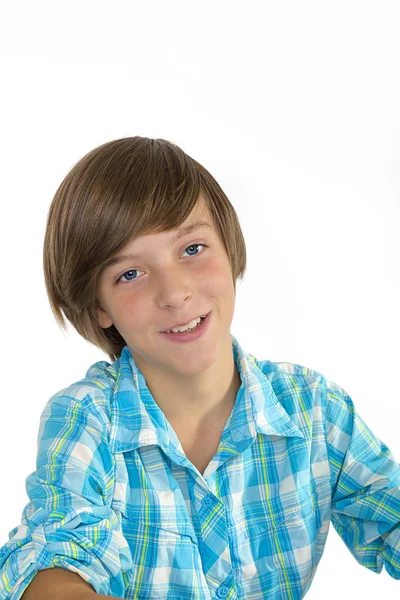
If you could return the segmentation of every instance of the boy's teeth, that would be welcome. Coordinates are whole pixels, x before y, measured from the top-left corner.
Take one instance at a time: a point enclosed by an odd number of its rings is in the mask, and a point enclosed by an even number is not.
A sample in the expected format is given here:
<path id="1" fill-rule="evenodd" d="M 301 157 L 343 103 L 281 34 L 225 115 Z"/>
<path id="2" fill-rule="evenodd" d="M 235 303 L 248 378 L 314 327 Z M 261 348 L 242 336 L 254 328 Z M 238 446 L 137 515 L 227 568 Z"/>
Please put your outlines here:
<path id="1" fill-rule="evenodd" d="M 201 320 L 200 316 L 189 323 L 186 327 L 182 327 L 172 328 L 173 329 L 166 331 L 169 332 L 175 332 L 173 333 L 179 332 L 183 332 L 194 328 L 198 325 Z"/>

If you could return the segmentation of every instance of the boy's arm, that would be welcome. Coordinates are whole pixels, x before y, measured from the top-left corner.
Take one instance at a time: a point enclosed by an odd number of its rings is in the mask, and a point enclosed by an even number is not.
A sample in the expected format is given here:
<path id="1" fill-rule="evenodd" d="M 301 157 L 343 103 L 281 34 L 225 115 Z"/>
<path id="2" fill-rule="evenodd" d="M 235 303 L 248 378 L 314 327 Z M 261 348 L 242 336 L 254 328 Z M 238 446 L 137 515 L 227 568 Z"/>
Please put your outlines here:
<path id="1" fill-rule="evenodd" d="M 124 598 L 130 577 L 131 557 L 129 546 L 123 535 L 121 515 L 112 505 L 115 483 L 115 458 L 109 446 L 107 413 L 98 408 L 104 401 L 104 392 L 86 386 L 84 390 L 72 388 L 55 395 L 46 406 L 42 414 L 39 431 L 36 471 L 26 478 L 26 488 L 30 501 L 23 511 L 21 524 L 9 533 L 9 539 L 0 550 L 0 599 L 19 600 L 30 584 L 38 585 L 42 581 L 55 575 L 40 572 L 58 568 L 72 573 L 90 585 L 92 592 L 87 587 L 87 595 L 96 594 L 120 598 Z"/>
<path id="2" fill-rule="evenodd" d="M 87 600 L 98 596 L 90 585 L 81 578 L 78 574 L 59 568 L 53 568 L 42 570 L 38 572 L 23 594 L 21 600 L 63 600 L 63 598 L 77 600 Z"/>
<path id="3" fill-rule="evenodd" d="M 109 598 L 117 600 L 115 596 L 106 596 L 96 593 L 90 585 L 86 582 L 77 574 L 67 570 L 58 568 L 53 568 L 44 570 L 38 572 L 23 594 L 21 600 L 92 600 L 103 598 Z"/>
<path id="4" fill-rule="evenodd" d="M 328 381 L 327 390 L 326 419 L 326 432 L 331 478 L 332 495 L 331 500 L 331 521 L 336 530 L 352 554 L 360 564 L 377 573 L 381 572 L 384 565 L 389 575 L 395 579 L 400 579 L 400 466 L 386 445 L 375 436 L 357 412 L 351 398 L 340 386 Z"/>

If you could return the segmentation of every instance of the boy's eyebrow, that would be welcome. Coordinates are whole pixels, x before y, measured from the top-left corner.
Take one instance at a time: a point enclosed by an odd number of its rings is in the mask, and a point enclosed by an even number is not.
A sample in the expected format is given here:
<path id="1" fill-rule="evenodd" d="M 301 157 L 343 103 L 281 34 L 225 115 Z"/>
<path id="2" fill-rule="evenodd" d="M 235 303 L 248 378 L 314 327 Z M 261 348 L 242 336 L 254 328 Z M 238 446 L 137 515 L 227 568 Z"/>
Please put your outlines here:
<path id="1" fill-rule="evenodd" d="M 198 229 L 204 227 L 212 228 L 211 224 L 205 221 L 201 221 L 201 220 L 180 229 L 177 233 L 171 240 L 169 244 L 171 246 L 178 240 L 182 237 L 189 234 Z M 142 254 L 128 254 L 124 255 L 120 255 L 112 257 L 103 265 L 102 272 L 109 269 L 117 264 L 126 260 L 135 260 L 141 258 Z"/>

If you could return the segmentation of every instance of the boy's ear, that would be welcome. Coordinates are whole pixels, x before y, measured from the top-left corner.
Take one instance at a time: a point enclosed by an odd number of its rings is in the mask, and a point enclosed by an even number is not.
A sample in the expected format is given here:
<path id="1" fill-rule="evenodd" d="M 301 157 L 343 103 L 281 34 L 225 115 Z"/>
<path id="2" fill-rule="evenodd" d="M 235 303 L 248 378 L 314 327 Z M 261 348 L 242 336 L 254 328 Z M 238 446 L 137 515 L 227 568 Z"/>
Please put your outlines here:
<path id="1" fill-rule="evenodd" d="M 107 328 L 114 324 L 113 323 L 113 322 L 106 312 L 100 306 L 96 306 L 96 311 L 98 323 L 101 328 Z"/>

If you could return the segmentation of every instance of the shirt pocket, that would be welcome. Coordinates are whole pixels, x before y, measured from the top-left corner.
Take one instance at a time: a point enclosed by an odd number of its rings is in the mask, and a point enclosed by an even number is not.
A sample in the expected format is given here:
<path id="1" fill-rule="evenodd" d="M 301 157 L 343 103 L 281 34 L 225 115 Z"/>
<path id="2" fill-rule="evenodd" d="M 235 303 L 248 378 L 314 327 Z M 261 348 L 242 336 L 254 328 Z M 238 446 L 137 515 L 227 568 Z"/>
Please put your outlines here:
<path id="1" fill-rule="evenodd" d="M 301 522 L 312 520 L 315 510 L 314 490 L 307 486 L 297 491 L 295 499 L 290 493 L 268 499 L 260 500 L 255 500 L 246 506 L 232 509 L 229 513 L 228 529 L 232 547 L 236 547 L 251 539 L 269 532 L 275 532 L 285 528 L 296 528 Z"/>
<path id="2" fill-rule="evenodd" d="M 260 574 L 262 574 L 263 589 L 274 590 L 286 590 L 288 581 L 293 582 L 293 590 L 297 592 L 296 598 L 303 597 L 312 581 L 315 571 L 315 559 L 318 534 L 316 524 L 316 493 L 312 486 L 306 486 L 292 492 L 265 499 L 251 500 L 251 494 L 247 494 L 248 501 L 243 508 L 238 506 L 229 513 L 228 526 L 230 550 L 232 562 L 236 575 L 241 581 L 243 597 L 251 597 L 259 584 Z"/>
<path id="3" fill-rule="evenodd" d="M 148 528 L 155 532 L 159 531 L 166 539 L 175 540 L 179 538 L 189 538 L 193 543 L 197 545 L 197 539 L 184 502 L 180 494 L 179 488 L 165 492 L 159 492 L 149 489 L 136 491 L 132 503 L 126 505 L 123 517 L 123 522 L 139 528 Z"/>
<path id="4" fill-rule="evenodd" d="M 315 489 L 307 486 L 296 491 L 296 497 L 292 494 L 285 494 L 262 501 L 251 503 L 244 508 L 236 508 L 231 512 L 228 527 L 232 560 L 239 573 L 262 573 L 271 578 L 270 585 L 279 587 L 292 578 L 299 582 L 300 589 L 304 592 L 310 584 L 314 571 L 318 533 L 316 525 L 316 506 Z M 251 576 L 247 581 L 243 581 L 244 586 L 251 586 Z M 246 593 L 250 593 L 250 589 L 245 588 Z"/>
<path id="5" fill-rule="evenodd" d="M 139 600 L 143 598 L 166 598 L 173 580 L 173 587 L 180 590 L 182 597 L 190 597 L 194 584 L 201 593 L 198 598 L 208 598 L 207 586 L 203 575 L 197 540 L 193 527 L 184 511 L 174 509 L 172 504 L 167 503 L 160 507 L 159 502 L 159 494 L 153 491 L 147 490 L 144 497 L 140 491 L 136 504 L 128 505 L 122 518 L 122 524 L 123 534 L 130 548 L 132 560 L 132 569 L 129 575 L 129 586 L 124 597 Z"/>

